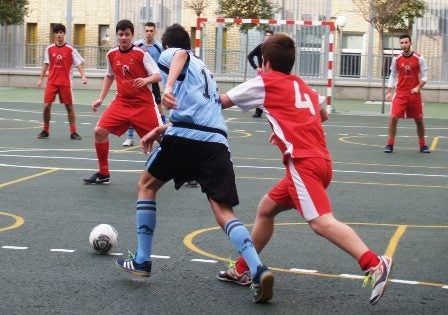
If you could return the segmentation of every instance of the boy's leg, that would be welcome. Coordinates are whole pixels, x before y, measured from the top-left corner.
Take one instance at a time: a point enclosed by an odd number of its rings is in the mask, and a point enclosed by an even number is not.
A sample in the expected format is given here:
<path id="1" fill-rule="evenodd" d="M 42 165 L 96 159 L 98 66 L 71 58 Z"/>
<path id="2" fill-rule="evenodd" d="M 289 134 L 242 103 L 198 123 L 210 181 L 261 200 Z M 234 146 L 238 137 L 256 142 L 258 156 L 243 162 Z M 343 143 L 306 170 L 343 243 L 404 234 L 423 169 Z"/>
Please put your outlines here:
<path id="1" fill-rule="evenodd" d="M 122 145 L 125 146 L 133 146 L 134 144 L 133 135 L 134 137 L 134 129 L 133 127 L 129 127 L 129 129 L 127 131 L 127 137 L 125 141 L 124 141 Z"/>
<path id="2" fill-rule="evenodd" d="M 374 251 L 370 250 L 354 230 L 346 224 L 339 221 L 334 217 L 332 213 L 328 213 L 309 221 L 310 226 L 314 232 L 324 237 L 345 251 L 357 260 L 361 268 L 366 275 L 365 282 L 370 281 L 373 289 L 370 299 L 370 304 L 376 304 L 383 295 L 391 269 L 392 263 L 392 258 L 385 256 L 378 256 Z"/>
<path id="3" fill-rule="evenodd" d="M 267 244 L 272 236 L 274 229 L 274 220 L 276 215 L 281 212 L 292 208 L 286 207 L 278 204 L 266 194 L 260 201 L 257 210 L 255 222 L 251 234 L 252 240 L 257 253 L 260 253 Z M 217 276 L 219 280 L 234 282 L 241 285 L 247 285 L 251 283 L 251 280 L 249 272 L 249 268 L 244 259 L 241 256 L 228 270 L 222 271 Z"/>
<path id="4" fill-rule="evenodd" d="M 69 120 L 70 137 L 73 140 L 82 140 L 82 138 L 77 132 L 76 123 L 76 119 L 75 112 L 73 104 L 65 104 L 66 110 L 67 112 L 68 122 Z"/>
<path id="5" fill-rule="evenodd" d="M 94 131 L 95 137 L 95 148 L 98 161 L 99 168 L 98 172 L 92 175 L 91 177 L 84 179 L 84 184 L 108 184 L 110 179 L 108 163 L 109 143 L 108 139 L 109 131 L 101 127 L 97 126 Z"/>
<path id="6" fill-rule="evenodd" d="M 246 261 L 249 267 L 253 281 L 254 295 L 254 301 L 258 303 L 266 302 L 271 299 L 273 294 L 272 290 L 274 279 L 272 272 L 263 265 L 259 257 L 253 244 L 248 229 L 235 216 L 232 208 L 222 203 L 218 203 L 211 199 L 209 199 L 212 208 L 218 223 L 225 231 L 234 247 Z"/>
<path id="7" fill-rule="evenodd" d="M 157 190 L 165 183 L 158 180 L 152 176 L 145 170 L 140 177 L 138 185 L 138 196 L 136 214 L 136 220 L 138 247 L 135 256 L 127 259 L 120 258 L 116 260 L 116 265 L 121 269 L 140 276 L 147 277 L 151 276 L 151 271 L 152 263 L 151 258 L 153 235 L 156 225 L 156 202 L 155 198 Z"/>
<path id="8" fill-rule="evenodd" d="M 43 123 L 42 130 L 37 137 L 39 139 L 44 139 L 49 137 L 49 132 L 51 116 L 51 109 L 52 103 L 44 103 L 43 116 Z"/>

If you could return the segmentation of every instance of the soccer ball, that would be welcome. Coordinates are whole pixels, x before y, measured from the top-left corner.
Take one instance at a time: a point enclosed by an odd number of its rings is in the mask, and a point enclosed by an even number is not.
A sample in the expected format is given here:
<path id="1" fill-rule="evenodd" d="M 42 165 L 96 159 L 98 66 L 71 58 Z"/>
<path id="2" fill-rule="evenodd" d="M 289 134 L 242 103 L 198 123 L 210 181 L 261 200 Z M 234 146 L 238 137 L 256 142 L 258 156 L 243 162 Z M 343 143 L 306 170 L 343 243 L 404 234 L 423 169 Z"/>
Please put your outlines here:
<path id="1" fill-rule="evenodd" d="M 115 249 L 118 243 L 118 234 L 115 228 L 108 224 L 99 224 L 93 228 L 89 236 L 89 242 L 93 249 L 99 254 L 104 255 L 110 253 L 114 249 Z"/>

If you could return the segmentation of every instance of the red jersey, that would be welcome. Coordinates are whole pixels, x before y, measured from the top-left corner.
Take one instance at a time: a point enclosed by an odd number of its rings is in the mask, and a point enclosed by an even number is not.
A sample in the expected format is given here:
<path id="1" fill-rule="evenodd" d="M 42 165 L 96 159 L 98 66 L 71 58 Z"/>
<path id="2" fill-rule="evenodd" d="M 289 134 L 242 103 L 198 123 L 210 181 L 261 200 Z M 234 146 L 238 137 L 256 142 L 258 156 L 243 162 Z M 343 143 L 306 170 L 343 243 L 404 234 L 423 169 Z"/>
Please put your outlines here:
<path id="1" fill-rule="evenodd" d="M 274 71 L 268 71 L 230 90 L 227 94 L 233 103 L 244 110 L 252 109 L 261 105 L 276 137 L 278 147 L 285 157 L 300 158 L 319 157 L 330 160 L 330 155 L 327 149 L 325 137 L 320 114 L 321 104 L 325 99 L 322 97 L 299 77 L 295 75 L 290 75 Z"/>
<path id="2" fill-rule="evenodd" d="M 424 58 L 418 54 L 417 55 L 414 51 L 410 56 L 406 56 L 402 54 L 398 55 L 392 59 L 391 70 L 389 81 L 389 87 L 392 88 L 396 85 L 396 93 L 399 94 L 403 93 L 408 95 L 412 89 L 419 85 L 420 80 L 427 81 L 426 71 L 427 73 L 427 67 Z"/>
<path id="3" fill-rule="evenodd" d="M 49 64 L 48 73 L 48 77 L 47 84 L 67 86 L 71 86 L 72 71 L 73 67 L 83 63 L 84 59 L 80 55 L 76 49 L 69 44 L 65 43 L 64 45 L 60 46 L 53 44 L 47 47 L 45 53 L 44 59 L 44 63 Z"/>
<path id="4" fill-rule="evenodd" d="M 141 49 L 133 45 L 128 51 L 121 51 L 118 46 L 112 49 L 107 53 L 107 75 L 115 77 L 117 84 L 117 92 L 114 101 L 124 105 L 139 106 L 149 105 L 154 106 L 155 103 L 150 84 L 143 88 L 137 88 L 133 86 L 133 81 L 138 78 L 145 78 L 155 73 L 160 73 L 160 71 L 152 58 Z"/>

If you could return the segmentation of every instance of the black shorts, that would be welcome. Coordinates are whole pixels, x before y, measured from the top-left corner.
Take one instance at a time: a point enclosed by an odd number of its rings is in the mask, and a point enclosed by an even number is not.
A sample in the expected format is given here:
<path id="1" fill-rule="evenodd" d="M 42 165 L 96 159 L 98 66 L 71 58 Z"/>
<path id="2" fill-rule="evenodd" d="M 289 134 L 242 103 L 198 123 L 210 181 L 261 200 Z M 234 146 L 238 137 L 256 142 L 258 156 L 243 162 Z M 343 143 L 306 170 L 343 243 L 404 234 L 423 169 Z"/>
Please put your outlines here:
<path id="1" fill-rule="evenodd" d="M 203 192 L 211 199 L 219 203 L 223 203 L 232 207 L 237 205 L 239 202 L 235 181 L 235 176 L 229 150 L 226 145 L 218 143 L 200 141 L 174 136 L 164 136 L 159 149 L 154 152 L 149 158 L 146 167 L 151 175 L 162 181 L 166 182 L 173 179 L 175 184 L 175 188 L 178 189 L 187 181 L 195 180 L 199 182 Z"/>
<path id="2" fill-rule="evenodd" d="M 152 86 L 152 92 L 154 96 L 156 104 L 160 104 L 161 102 L 161 94 L 160 90 L 159 83 L 153 83 Z"/>

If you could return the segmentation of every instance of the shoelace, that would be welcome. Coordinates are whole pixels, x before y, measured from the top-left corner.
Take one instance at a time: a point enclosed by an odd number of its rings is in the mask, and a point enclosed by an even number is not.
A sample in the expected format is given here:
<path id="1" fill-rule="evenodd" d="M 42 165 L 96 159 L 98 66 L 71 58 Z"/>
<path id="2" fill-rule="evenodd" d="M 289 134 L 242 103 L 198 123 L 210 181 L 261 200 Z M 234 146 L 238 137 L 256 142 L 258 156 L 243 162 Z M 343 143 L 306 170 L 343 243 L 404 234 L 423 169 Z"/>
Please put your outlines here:
<path id="1" fill-rule="evenodd" d="M 133 254 L 129 249 L 128 252 L 128 259 L 134 259 L 135 258 L 135 254 Z"/>
<path id="2" fill-rule="evenodd" d="M 364 287 L 364 288 L 370 285 L 373 289 L 374 285 L 374 280 L 372 275 L 372 271 L 369 272 L 369 273 L 364 276 L 363 281 L 362 287 Z"/>

